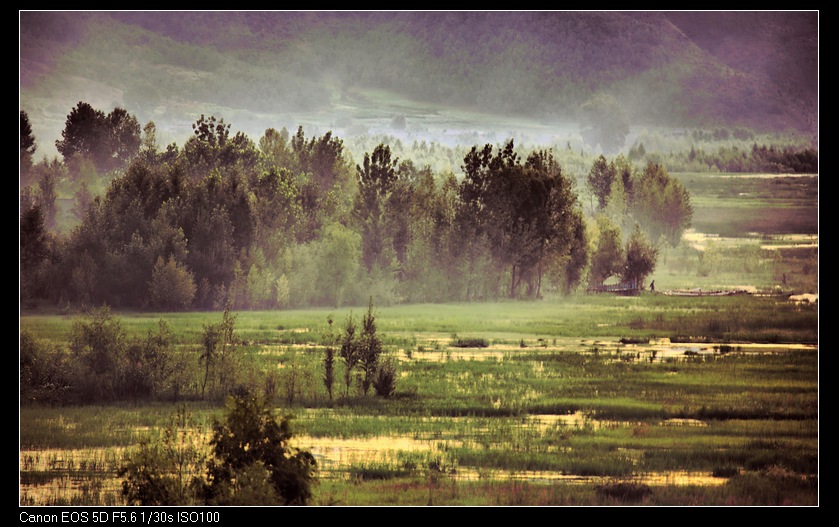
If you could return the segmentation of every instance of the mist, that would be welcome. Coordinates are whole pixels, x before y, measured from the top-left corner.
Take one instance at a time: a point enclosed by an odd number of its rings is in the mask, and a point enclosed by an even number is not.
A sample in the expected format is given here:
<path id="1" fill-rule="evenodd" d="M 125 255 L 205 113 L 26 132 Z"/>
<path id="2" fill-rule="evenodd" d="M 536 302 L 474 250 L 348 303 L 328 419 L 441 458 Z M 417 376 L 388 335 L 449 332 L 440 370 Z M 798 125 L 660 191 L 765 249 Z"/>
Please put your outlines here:
<path id="1" fill-rule="evenodd" d="M 818 12 L 770 13 L 748 19 L 732 14 L 597 12 L 499 13 L 485 12 L 381 13 L 231 12 L 227 13 L 175 12 L 24 12 L 20 14 L 20 100 L 31 119 L 39 156 L 57 156 L 55 146 L 70 108 L 81 100 L 103 109 L 125 108 L 142 122 L 155 121 L 161 144 L 181 143 L 192 134 L 190 125 L 202 114 L 218 116 L 256 141 L 267 128 L 305 129 L 316 135 L 330 130 L 343 138 L 387 135 L 403 142 L 434 141 L 444 145 L 496 143 L 512 138 L 525 143 L 597 148 L 581 136 L 581 106 L 599 93 L 613 97 L 627 117 L 630 132 L 619 149 L 631 147 L 634 135 L 649 127 L 689 128 L 739 125 L 761 131 L 815 132 L 817 71 L 807 65 L 816 64 Z M 786 64 L 801 64 L 795 82 L 776 74 Z M 712 46 L 724 30 L 726 46 Z M 784 35 L 785 53 L 781 54 L 776 43 Z"/>

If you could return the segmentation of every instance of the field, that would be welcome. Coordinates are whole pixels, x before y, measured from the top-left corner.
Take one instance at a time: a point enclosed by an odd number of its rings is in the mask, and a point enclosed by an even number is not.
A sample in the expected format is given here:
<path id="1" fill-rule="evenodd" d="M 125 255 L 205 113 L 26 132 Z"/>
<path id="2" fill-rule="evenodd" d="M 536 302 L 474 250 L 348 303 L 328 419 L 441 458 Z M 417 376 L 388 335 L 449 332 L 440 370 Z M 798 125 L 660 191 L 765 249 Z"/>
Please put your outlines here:
<path id="1" fill-rule="evenodd" d="M 330 315 L 340 330 L 350 313 L 359 320 L 367 307 L 234 313 L 242 377 L 272 397 L 277 415 L 290 415 L 295 445 L 312 452 L 319 466 L 314 505 L 819 505 L 819 304 L 789 302 L 790 293 L 818 293 L 818 178 L 730 178 L 699 174 L 683 176 L 695 199 L 695 231 L 682 246 L 665 251 L 654 275 L 658 292 L 631 297 L 600 295 L 547 296 L 542 301 L 374 306 L 379 334 L 398 371 L 396 393 L 388 399 L 352 392 L 346 397 L 341 362 L 337 359 L 335 394 L 330 398 L 323 384 L 324 335 Z M 118 472 L 143 438 L 157 437 L 180 407 L 189 413 L 189 431 L 201 439 L 224 412 L 222 402 L 189 397 L 180 402 L 135 401 L 93 406 L 20 405 L 20 505 L 122 505 Z M 198 356 L 203 328 L 221 318 L 217 312 L 163 313 L 115 312 L 129 336 L 143 337 L 165 318 L 184 357 Z M 57 350 L 66 347 L 75 321 L 85 319 L 80 312 L 42 308 L 20 313 L 20 331 Z M 670 297 L 659 292 L 681 288 L 723 289 L 746 286 L 755 293 L 726 297 Z"/>

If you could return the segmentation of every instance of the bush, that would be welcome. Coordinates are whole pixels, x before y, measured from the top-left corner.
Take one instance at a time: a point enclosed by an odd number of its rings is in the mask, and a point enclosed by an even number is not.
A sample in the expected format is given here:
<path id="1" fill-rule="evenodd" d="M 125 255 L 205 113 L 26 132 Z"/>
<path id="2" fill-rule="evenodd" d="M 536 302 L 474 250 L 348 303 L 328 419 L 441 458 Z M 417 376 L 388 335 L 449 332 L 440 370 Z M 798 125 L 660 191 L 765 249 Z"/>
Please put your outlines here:
<path id="1" fill-rule="evenodd" d="M 277 421 L 264 399 L 246 393 L 229 398 L 225 420 L 214 422 L 211 441 L 212 457 L 208 462 L 204 454 L 206 450 L 198 441 L 199 435 L 189 427 L 189 417 L 182 407 L 158 439 L 144 439 L 128 463 L 119 470 L 125 497 L 129 504 L 162 506 L 179 505 L 307 505 L 312 497 L 311 487 L 315 482 L 316 463 L 311 453 L 288 446 L 292 435 L 287 417 Z"/>
<path id="2" fill-rule="evenodd" d="M 652 494 L 651 488 L 645 484 L 632 482 L 617 482 L 600 485 L 596 487 L 596 493 L 601 496 L 623 501 L 635 502 L 640 501 Z"/>
<path id="3" fill-rule="evenodd" d="M 109 401 L 119 399 L 126 395 L 125 375 L 128 367 L 126 356 L 128 342 L 125 330 L 120 320 L 112 315 L 107 307 L 94 310 L 88 321 L 78 320 L 73 324 L 70 345 L 71 354 L 74 360 L 74 385 L 79 394 L 82 402 Z"/>
<path id="4" fill-rule="evenodd" d="M 373 385 L 377 395 L 382 397 L 389 398 L 395 393 L 396 389 L 397 370 L 395 361 L 389 357 L 380 363 Z"/>
<path id="5" fill-rule="evenodd" d="M 148 285 L 149 291 L 149 298 L 151 306 L 157 309 L 174 310 L 185 309 L 191 305 L 196 295 L 197 289 L 193 274 L 183 265 L 170 256 L 166 262 L 159 256 L 152 271 L 152 278 Z"/>
<path id="6" fill-rule="evenodd" d="M 305 505 L 312 499 L 311 485 L 315 482 L 316 461 L 310 452 L 290 447 L 289 442 L 292 437 L 288 417 L 277 421 L 265 401 L 253 395 L 246 394 L 230 397 L 228 404 L 228 413 L 224 420 L 214 424 L 211 442 L 214 456 L 208 466 L 208 483 L 205 494 L 208 504 L 229 505 L 257 505 L 264 504 Z"/>
<path id="7" fill-rule="evenodd" d="M 65 362 L 60 352 L 37 342 L 31 334 L 25 331 L 20 334 L 20 400 L 22 404 L 35 402 L 53 404 L 60 402 L 71 388 L 71 384 L 67 375 Z"/>

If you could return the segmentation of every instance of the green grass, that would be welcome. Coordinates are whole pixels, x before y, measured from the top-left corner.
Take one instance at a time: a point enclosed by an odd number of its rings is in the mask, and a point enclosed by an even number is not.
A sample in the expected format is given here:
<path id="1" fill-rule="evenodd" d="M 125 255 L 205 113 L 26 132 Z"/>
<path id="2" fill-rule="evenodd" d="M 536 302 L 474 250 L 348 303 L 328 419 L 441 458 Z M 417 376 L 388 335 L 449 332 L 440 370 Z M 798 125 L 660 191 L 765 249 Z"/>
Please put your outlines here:
<path id="1" fill-rule="evenodd" d="M 451 345 L 451 334 L 456 333 L 463 339 L 492 342 L 506 341 L 518 345 L 521 339 L 535 340 L 567 337 L 612 338 L 631 337 L 656 338 L 686 335 L 713 340 L 746 341 L 805 342 L 818 342 L 818 307 L 796 305 L 777 298 L 734 297 L 698 298 L 681 298 L 646 294 L 636 297 L 616 297 L 608 295 L 585 295 L 551 298 L 537 302 L 512 302 L 402 305 L 376 308 L 379 332 L 385 336 L 385 343 L 411 346 L 415 343 Z M 268 344 L 289 344 L 320 343 L 330 314 L 340 322 L 352 313 L 358 314 L 362 308 L 354 308 L 240 312 L 236 314 L 236 332 L 247 343 Z M 205 324 L 217 322 L 221 314 L 208 312 L 172 313 L 128 313 L 118 313 L 129 334 L 144 336 L 149 330 L 156 330 L 158 320 L 165 319 L 180 342 L 198 343 Z M 20 318 L 20 331 L 30 331 L 40 339 L 58 343 L 66 341 L 74 322 L 83 315 L 25 314 Z"/>
<path id="2" fill-rule="evenodd" d="M 341 441 L 389 438 L 426 446 L 417 451 L 396 448 L 323 471 L 314 501 L 318 504 L 623 504 L 813 504 L 818 499 L 812 483 L 818 472 L 818 349 L 785 349 L 781 343 L 766 351 L 750 351 L 740 340 L 818 343 L 818 308 L 758 297 L 682 298 L 645 294 L 638 297 L 580 296 L 532 302 L 395 306 L 375 309 L 386 352 L 399 357 L 397 391 L 391 400 L 359 395 L 355 387 L 345 400 L 341 359 L 336 362 L 336 397 L 330 401 L 322 384 L 322 336 L 329 313 L 339 322 L 351 309 L 236 313 L 236 332 L 245 343 L 240 352 L 253 369 L 274 375 L 276 414 L 290 415 L 293 433 L 339 447 Z M 88 478 L 92 489 L 83 494 L 60 493 L 46 499 L 27 490 L 26 503 L 119 503 L 104 482 L 141 438 L 158 434 L 178 406 L 173 402 L 137 402 L 95 406 L 21 406 L 20 449 L 66 461 L 69 451 L 85 459 L 85 466 L 43 466 L 21 459 L 22 485 Z M 219 313 L 117 313 L 130 334 L 141 336 L 165 317 L 184 349 L 197 348 L 203 324 L 218 321 Z M 20 317 L 21 329 L 63 350 L 75 317 L 57 314 Z M 650 361 L 649 338 L 682 339 L 716 352 Z M 638 479 L 671 471 L 704 474 L 722 484 L 679 487 Z M 195 426 L 204 433 L 224 410 L 219 402 L 187 402 Z M 526 471 L 552 477 L 579 478 L 572 486 L 534 480 L 513 483 L 508 478 Z M 480 339 L 488 348 L 453 348 L 452 333 L 459 339 Z M 284 389 L 293 371 L 298 389 L 290 405 Z"/>

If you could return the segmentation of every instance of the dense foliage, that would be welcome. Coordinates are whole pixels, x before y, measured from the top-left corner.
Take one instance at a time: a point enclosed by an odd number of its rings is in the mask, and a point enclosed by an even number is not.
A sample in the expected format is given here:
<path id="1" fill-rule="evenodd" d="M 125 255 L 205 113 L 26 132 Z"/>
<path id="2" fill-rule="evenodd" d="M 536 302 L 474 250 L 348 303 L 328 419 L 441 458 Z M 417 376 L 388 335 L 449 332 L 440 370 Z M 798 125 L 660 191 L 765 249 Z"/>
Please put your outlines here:
<path id="1" fill-rule="evenodd" d="M 212 454 L 208 457 L 201 441 L 190 428 L 189 417 L 183 409 L 179 410 L 157 440 L 145 439 L 120 470 L 123 481 L 123 494 L 129 504 L 164 506 L 177 505 L 306 505 L 312 499 L 312 487 L 315 482 L 316 461 L 311 453 L 289 446 L 292 435 L 288 417 L 277 420 L 264 400 L 252 395 L 244 394 L 229 398 L 226 418 L 215 422 L 209 445 Z"/>
<path id="2" fill-rule="evenodd" d="M 55 302 L 171 310 L 198 308 L 282 308 L 296 306 L 358 304 L 370 297 L 379 303 L 541 296 L 543 276 L 563 277 L 546 286 L 570 292 L 577 284 L 588 259 L 584 220 L 571 178 L 564 174 L 550 151 L 532 151 L 522 163 L 511 141 L 497 151 L 490 145 L 473 148 L 463 159 L 464 178 L 459 182 L 452 174 L 439 174 L 394 156 L 389 145 L 379 144 L 354 169 L 341 141 L 330 134 L 307 139 L 301 126 L 295 135 L 269 128 L 256 144 L 240 132 L 233 134 L 224 120 L 202 115 L 192 126 L 194 134 L 180 147 L 174 143 L 159 151 L 154 123 L 146 124 L 142 139 L 135 119 L 118 108 L 108 115 L 80 102 L 68 116 L 61 147 L 66 163 L 45 167 L 37 192 L 25 190 L 21 214 L 21 254 L 25 265 L 23 295 L 26 302 L 45 298 Z M 80 221 L 72 231 L 50 240 L 57 178 L 78 182 L 74 208 Z M 84 165 L 91 160 L 94 173 L 122 166 L 100 196 L 90 197 Z M 372 371 L 365 378 L 368 389 L 373 383 Z"/>
<path id="3" fill-rule="evenodd" d="M 672 144 L 716 145 L 720 141 L 737 141 L 711 157 L 700 147 L 667 156 L 644 147 L 648 143 L 661 148 L 663 137 L 646 134 L 624 156 L 595 156 L 570 148 L 534 149 L 507 143 L 467 148 L 418 143 L 408 146 L 387 135 L 353 143 L 366 149 L 362 162 L 355 164 L 343 141 L 329 132 L 316 137 L 269 128 L 256 143 L 217 117 L 201 115 L 184 144 L 157 145 L 156 125 L 118 127 L 137 120 L 117 108 L 108 114 L 80 102 L 67 117 L 64 141 L 80 146 L 62 160 L 42 161 L 21 174 L 20 227 L 22 305 L 29 306 L 44 300 L 66 306 L 102 305 L 162 310 L 215 309 L 262 309 L 363 304 L 372 296 L 377 304 L 541 297 L 546 292 L 571 293 L 583 284 L 597 285 L 614 276 L 622 276 L 629 236 L 640 226 L 636 239 L 654 249 L 677 245 L 694 218 L 690 195 L 669 167 L 715 169 L 736 160 L 740 167 L 803 170 L 818 169 L 816 152 L 791 146 L 738 148 L 757 138 L 747 129 L 696 131 Z M 23 111 L 21 118 L 21 152 L 35 151 Z M 95 156 L 108 151 L 108 171 Z M 445 158 L 448 169 L 431 169 Z M 613 227 L 605 228 L 598 216 L 605 216 Z M 404 154 L 429 162 L 421 166 Z M 112 130 L 132 130 L 125 136 Z"/>

